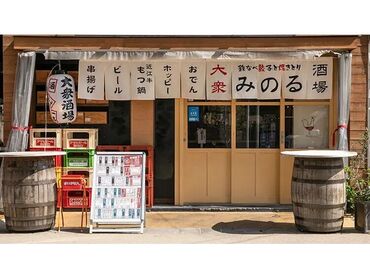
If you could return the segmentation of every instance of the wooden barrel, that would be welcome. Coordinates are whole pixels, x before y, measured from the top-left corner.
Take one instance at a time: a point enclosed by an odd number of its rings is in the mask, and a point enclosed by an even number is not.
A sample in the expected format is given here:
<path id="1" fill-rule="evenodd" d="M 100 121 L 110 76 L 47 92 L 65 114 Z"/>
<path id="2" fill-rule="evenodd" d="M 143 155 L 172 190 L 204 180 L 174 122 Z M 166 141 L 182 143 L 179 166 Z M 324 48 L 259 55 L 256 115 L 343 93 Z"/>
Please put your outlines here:
<path id="1" fill-rule="evenodd" d="M 50 230 L 54 225 L 56 210 L 56 178 L 53 157 L 26 157 L 4 158 L 3 179 L 3 199 L 6 227 L 9 231 L 18 232 L 30 232 L 46 230 Z"/>
<path id="2" fill-rule="evenodd" d="M 296 227 L 301 231 L 316 232 L 337 232 L 341 230 L 343 225 L 344 213 L 346 201 L 345 184 L 345 176 L 343 168 L 343 158 L 302 158 L 296 157 L 294 163 L 291 194 Z"/>

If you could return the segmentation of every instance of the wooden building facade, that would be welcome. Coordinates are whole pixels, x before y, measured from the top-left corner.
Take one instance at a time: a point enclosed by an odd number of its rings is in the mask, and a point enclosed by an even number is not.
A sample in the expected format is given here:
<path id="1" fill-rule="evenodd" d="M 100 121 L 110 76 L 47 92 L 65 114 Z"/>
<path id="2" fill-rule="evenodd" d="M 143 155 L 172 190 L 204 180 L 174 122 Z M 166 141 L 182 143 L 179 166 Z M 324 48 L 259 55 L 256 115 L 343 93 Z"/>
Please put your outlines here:
<path id="1" fill-rule="evenodd" d="M 87 126 L 97 126 L 102 134 L 101 138 L 106 144 L 127 143 L 138 145 L 153 145 L 156 153 L 155 163 L 157 178 L 155 182 L 155 202 L 180 205 L 187 204 L 283 204 L 290 203 L 290 182 L 292 166 L 292 159 L 282 159 L 279 153 L 287 147 L 283 137 L 275 148 L 267 149 L 239 149 L 235 147 L 237 126 L 231 125 L 231 147 L 227 149 L 193 149 L 188 146 L 189 126 L 187 120 L 189 107 L 196 106 L 203 108 L 226 108 L 230 110 L 231 121 L 237 121 L 237 108 L 275 108 L 280 120 L 280 129 L 285 129 L 285 115 L 290 106 L 322 106 L 328 109 L 329 116 L 328 127 L 328 135 L 330 140 L 337 126 L 337 87 L 335 83 L 333 99 L 329 101 L 288 103 L 283 100 L 279 102 L 259 102 L 245 103 L 233 100 L 227 103 L 215 102 L 191 102 L 184 99 L 145 101 L 134 101 L 119 103 L 85 101 L 80 104 L 81 117 L 78 123 Z M 221 50 L 281 51 L 330 50 L 337 52 L 348 51 L 352 53 L 352 86 L 350 102 L 350 116 L 348 128 L 350 150 L 360 150 L 359 142 L 367 126 L 368 56 L 369 36 L 259 37 L 225 37 L 221 36 L 199 37 L 116 37 L 4 36 L 3 41 L 4 67 L 4 132 L 5 142 L 11 127 L 11 116 L 17 53 L 30 50 L 75 51 L 100 50 L 113 51 L 141 49 L 156 50 Z M 45 111 L 37 100 L 38 94 L 43 92 L 41 86 L 45 82 L 50 63 L 40 57 L 36 63 L 35 90 L 31 111 L 30 124 L 42 126 L 45 122 L 42 115 Z M 68 67 L 72 75 L 77 71 L 76 63 L 67 62 L 63 64 Z M 266 163 L 270 167 L 268 172 L 265 167 Z M 329 141 L 329 149 L 334 147 Z M 120 115 L 126 111 L 126 116 Z"/>

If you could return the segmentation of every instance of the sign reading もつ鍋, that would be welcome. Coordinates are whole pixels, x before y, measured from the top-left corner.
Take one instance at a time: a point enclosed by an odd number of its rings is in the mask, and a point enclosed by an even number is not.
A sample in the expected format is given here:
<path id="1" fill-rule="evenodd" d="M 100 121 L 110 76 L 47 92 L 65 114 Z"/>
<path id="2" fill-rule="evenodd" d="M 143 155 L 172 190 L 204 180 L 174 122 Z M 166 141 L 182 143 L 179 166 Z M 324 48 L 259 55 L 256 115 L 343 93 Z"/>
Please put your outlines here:
<path id="1" fill-rule="evenodd" d="M 328 99 L 332 98 L 333 80 L 333 58 L 328 57 L 313 59 L 265 60 L 251 59 L 180 59 L 108 61 L 81 60 L 79 67 L 79 98 L 94 99 L 123 100 L 153 100 L 157 98 L 180 98 L 206 100 L 254 99 L 261 100 L 277 100 L 281 98 L 292 99 Z"/>
<path id="2" fill-rule="evenodd" d="M 132 231 L 143 233 L 143 228 L 145 209 L 145 181 L 144 177 L 145 157 L 145 153 L 97 152 L 94 161 L 94 177 L 92 189 L 91 216 L 92 227 L 90 225 L 90 232 L 96 231 L 100 231 L 99 228 L 93 228 L 93 224 L 126 224 L 137 225 L 137 228 L 131 228 Z M 123 231 L 130 231 L 129 228 Z"/>

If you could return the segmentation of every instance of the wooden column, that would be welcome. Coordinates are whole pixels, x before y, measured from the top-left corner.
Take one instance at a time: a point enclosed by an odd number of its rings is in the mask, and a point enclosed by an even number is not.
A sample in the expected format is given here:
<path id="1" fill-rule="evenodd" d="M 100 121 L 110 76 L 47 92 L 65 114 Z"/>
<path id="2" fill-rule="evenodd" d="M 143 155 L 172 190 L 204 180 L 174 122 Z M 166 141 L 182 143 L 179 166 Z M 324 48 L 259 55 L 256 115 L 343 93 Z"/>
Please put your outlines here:
<path id="1" fill-rule="evenodd" d="M 4 144 L 6 144 L 11 127 L 12 108 L 14 87 L 16 71 L 17 60 L 17 56 L 19 51 L 14 49 L 13 37 L 7 36 L 3 36 L 3 79 L 4 77 L 3 95 L 4 127 Z"/>

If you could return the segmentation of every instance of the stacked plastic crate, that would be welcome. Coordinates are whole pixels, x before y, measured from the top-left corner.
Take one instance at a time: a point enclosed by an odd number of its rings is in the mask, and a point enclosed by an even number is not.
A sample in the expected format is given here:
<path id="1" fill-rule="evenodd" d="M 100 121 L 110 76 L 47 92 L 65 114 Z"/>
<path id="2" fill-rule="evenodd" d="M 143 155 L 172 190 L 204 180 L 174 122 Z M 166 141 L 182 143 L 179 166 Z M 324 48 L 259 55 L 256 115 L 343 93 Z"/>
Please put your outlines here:
<path id="1" fill-rule="evenodd" d="M 86 189 L 88 201 L 90 206 L 91 196 L 91 189 L 93 177 L 93 170 L 95 149 L 98 143 L 98 129 L 63 129 L 63 149 L 66 153 L 64 160 L 63 175 L 82 175 L 85 177 L 87 184 L 87 189 Z M 84 193 L 76 188 L 76 190 L 71 188 L 63 192 L 63 208 L 83 208 L 82 198 Z"/>
<path id="2" fill-rule="evenodd" d="M 30 151 L 62 151 L 62 129 L 57 129 L 34 128 L 30 129 L 29 148 Z M 54 159 L 55 164 L 56 178 L 59 183 L 60 178 L 61 180 L 63 161 L 63 156 L 55 156 Z"/>
<path id="3" fill-rule="evenodd" d="M 154 167 L 153 163 L 154 159 L 154 153 L 153 146 L 147 145 L 100 145 L 96 147 L 96 151 L 121 151 L 134 152 L 132 151 L 141 152 L 145 152 L 146 156 L 145 179 L 146 206 L 147 207 L 152 207 L 154 202 Z"/>

